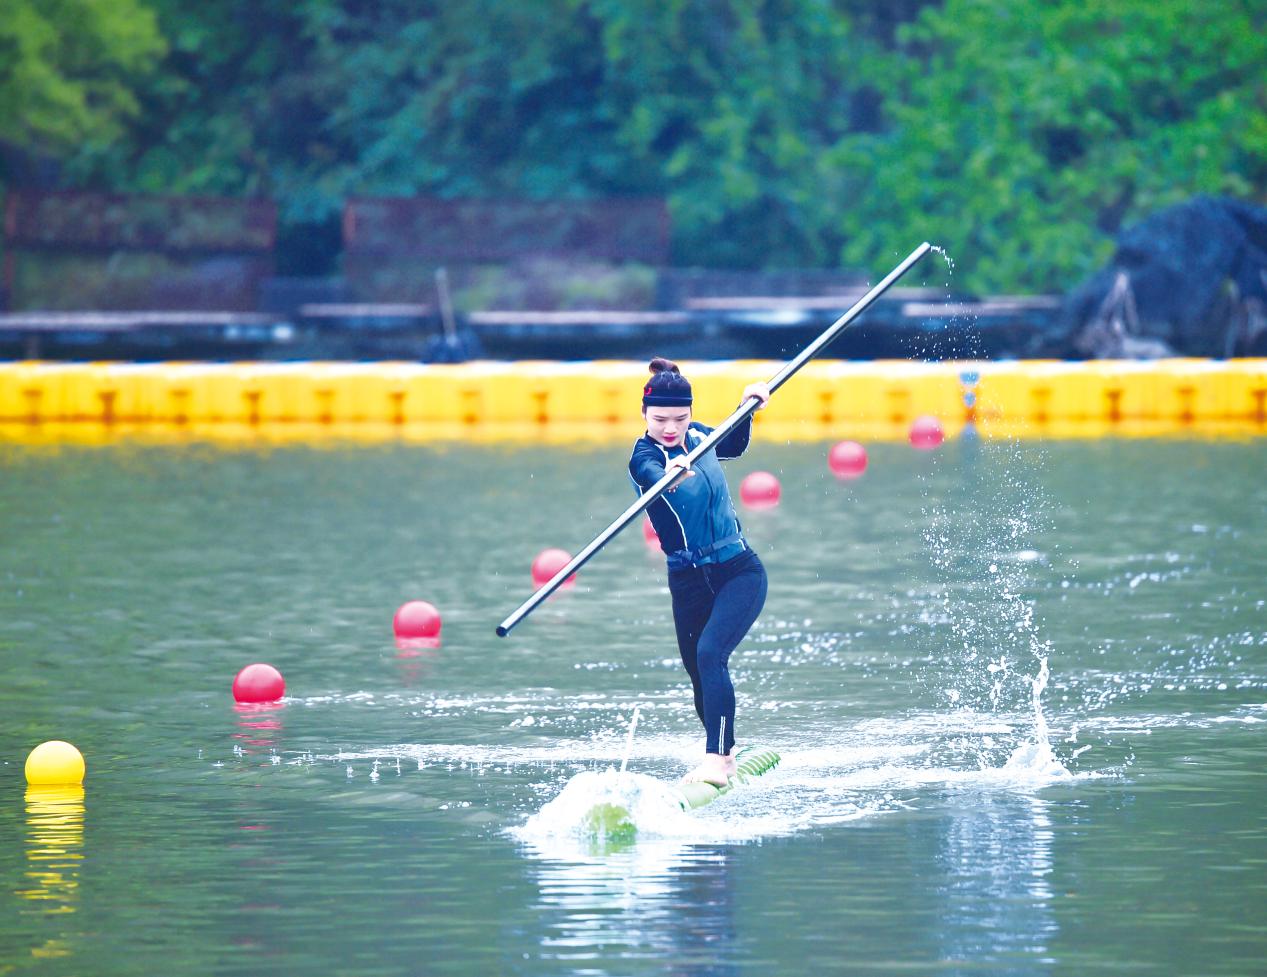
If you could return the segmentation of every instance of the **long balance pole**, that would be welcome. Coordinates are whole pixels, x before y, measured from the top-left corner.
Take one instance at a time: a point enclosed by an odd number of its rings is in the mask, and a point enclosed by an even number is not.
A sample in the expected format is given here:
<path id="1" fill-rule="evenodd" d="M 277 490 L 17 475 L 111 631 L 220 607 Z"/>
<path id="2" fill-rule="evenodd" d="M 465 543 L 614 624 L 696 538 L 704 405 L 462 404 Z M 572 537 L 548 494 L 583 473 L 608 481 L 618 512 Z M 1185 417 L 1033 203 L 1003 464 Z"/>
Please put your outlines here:
<path id="1" fill-rule="evenodd" d="M 503 637 L 614 537 L 669 488 L 681 474 L 680 468 L 669 472 L 646 491 L 614 521 L 501 623 L 496 630 L 497 635 Z M 767 383 L 772 394 L 832 341 L 854 320 L 895 282 L 933 248 L 925 241 L 784 367 Z M 755 410 L 761 401 L 751 396 L 684 457 L 688 466 L 712 448 Z"/>

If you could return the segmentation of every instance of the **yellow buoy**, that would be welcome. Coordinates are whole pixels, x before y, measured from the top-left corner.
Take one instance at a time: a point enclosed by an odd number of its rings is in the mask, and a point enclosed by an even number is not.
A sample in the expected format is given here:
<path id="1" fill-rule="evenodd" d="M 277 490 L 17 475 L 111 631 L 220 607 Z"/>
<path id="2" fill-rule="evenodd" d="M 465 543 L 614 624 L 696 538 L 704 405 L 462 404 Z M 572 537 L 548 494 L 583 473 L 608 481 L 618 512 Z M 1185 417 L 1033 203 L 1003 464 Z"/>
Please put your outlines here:
<path id="1" fill-rule="evenodd" d="M 62 785 L 82 783 L 85 772 L 85 763 L 82 755 L 76 747 L 69 743 L 61 741 L 47 741 L 34 748 L 26 759 L 25 773 L 28 784 L 35 785 Z"/>

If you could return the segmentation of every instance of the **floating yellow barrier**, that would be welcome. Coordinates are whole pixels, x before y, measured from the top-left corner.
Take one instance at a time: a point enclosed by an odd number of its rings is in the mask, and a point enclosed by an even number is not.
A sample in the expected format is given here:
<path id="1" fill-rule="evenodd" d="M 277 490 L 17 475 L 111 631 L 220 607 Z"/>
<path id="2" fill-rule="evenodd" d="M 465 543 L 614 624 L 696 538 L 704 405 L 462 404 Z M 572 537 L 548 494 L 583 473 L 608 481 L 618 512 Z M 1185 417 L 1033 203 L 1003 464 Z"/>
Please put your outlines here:
<path id="1" fill-rule="evenodd" d="M 20 427 L 66 425 L 175 430 L 240 429 L 249 432 L 275 431 L 306 439 L 337 431 L 343 436 L 484 437 L 474 430 L 518 430 L 538 439 L 546 430 L 582 425 L 623 436 L 637 421 L 639 387 L 647 374 L 642 362 L 480 362 L 436 366 L 406 362 L 66 363 L 19 361 L 0 364 L 0 423 L 7 438 Z M 901 436 L 918 415 L 938 416 L 950 434 L 970 422 L 984 432 L 1032 432 L 1051 435 L 1074 426 L 1101 433 L 1142 429 L 1262 432 L 1267 428 L 1267 359 L 1216 360 L 1173 359 L 1156 361 L 864 362 L 822 360 L 808 364 L 756 419 L 764 429 L 799 441 L 846 435 L 881 439 Z M 781 364 L 768 361 L 703 361 L 682 365 L 694 385 L 696 417 L 706 420 L 728 416 L 745 384 L 773 375 Z"/>

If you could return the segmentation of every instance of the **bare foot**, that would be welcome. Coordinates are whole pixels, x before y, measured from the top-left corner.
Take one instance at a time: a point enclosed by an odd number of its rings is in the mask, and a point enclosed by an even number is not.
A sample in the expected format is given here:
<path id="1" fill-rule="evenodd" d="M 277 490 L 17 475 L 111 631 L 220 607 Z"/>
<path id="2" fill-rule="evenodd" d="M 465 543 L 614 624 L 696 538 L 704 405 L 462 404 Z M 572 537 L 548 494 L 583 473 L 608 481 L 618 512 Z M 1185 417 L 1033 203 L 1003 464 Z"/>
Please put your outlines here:
<path id="1" fill-rule="evenodd" d="M 736 766 L 734 757 L 715 754 L 706 754 L 703 762 L 683 778 L 684 783 L 697 782 L 708 783 L 718 787 L 726 786 L 731 778 L 736 774 Z"/>

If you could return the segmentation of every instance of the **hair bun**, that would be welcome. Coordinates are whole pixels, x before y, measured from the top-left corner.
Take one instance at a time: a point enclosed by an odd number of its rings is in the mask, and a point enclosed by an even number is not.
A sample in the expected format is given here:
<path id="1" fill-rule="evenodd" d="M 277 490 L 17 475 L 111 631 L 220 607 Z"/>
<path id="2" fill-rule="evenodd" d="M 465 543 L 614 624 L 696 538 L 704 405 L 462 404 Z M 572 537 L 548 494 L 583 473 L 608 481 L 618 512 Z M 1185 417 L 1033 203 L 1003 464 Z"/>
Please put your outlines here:
<path id="1" fill-rule="evenodd" d="M 649 370 L 652 374 L 663 372 L 670 372 L 676 374 L 681 374 L 677 364 L 671 361 L 661 357 L 655 357 L 650 361 Z"/>

